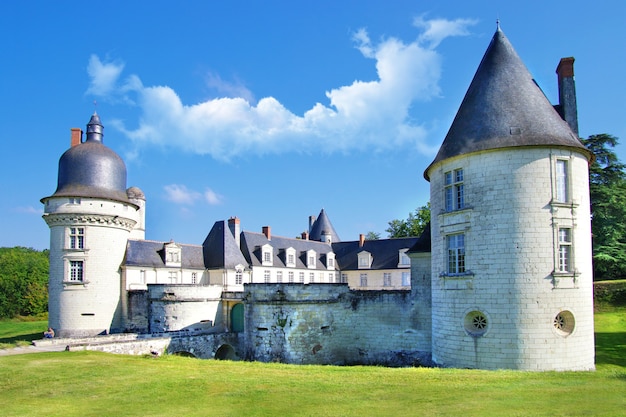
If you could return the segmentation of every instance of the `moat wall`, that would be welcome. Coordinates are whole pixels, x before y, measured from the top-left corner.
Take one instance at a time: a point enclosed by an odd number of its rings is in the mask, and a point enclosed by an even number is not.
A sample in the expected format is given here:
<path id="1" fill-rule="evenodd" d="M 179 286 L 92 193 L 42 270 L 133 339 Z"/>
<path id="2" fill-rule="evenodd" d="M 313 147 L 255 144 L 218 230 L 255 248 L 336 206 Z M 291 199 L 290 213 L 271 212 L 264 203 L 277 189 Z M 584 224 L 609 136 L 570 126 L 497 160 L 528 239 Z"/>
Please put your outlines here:
<path id="1" fill-rule="evenodd" d="M 344 365 L 367 364 L 398 366 L 429 364 L 431 347 L 430 306 L 417 305 L 410 291 L 350 291 L 346 284 L 248 284 L 244 290 L 245 316 L 245 359 L 266 362 L 278 362 L 298 364 L 329 364 Z"/>

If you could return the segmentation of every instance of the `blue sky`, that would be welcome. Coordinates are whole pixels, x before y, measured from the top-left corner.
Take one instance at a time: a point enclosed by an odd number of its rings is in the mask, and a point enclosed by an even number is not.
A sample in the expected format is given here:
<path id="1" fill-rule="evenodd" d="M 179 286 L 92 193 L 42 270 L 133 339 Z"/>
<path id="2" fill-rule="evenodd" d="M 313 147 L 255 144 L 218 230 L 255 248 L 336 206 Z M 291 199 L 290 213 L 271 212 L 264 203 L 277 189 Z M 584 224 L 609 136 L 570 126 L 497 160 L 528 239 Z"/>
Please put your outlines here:
<path id="1" fill-rule="evenodd" d="M 39 199 L 55 192 L 58 159 L 69 146 L 70 127 L 84 128 L 95 108 L 105 127 L 104 143 L 123 157 L 128 169 L 128 186 L 139 186 L 147 196 L 147 238 L 201 244 L 215 221 L 239 216 L 243 230 L 258 231 L 267 224 L 275 235 L 295 237 L 307 228 L 308 216 L 325 209 L 342 240 L 356 240 L 359 233 L 378 232 L 385 238 L 388 220 L 406 218 L 408 213 L 427 202 L 430 194 L 423 173 L 440 145 L 500 19 L 502 29 L 552 103 L 558 101 L 555 69 L 560 57 L 574 56 L 581 136 L 607 132 L 622 139 L 617 154 L 626 162 L 626 119 L 624 109 L 626 62 L 626 1 L 600 1 L 414 1 L 174 1 L 101 2 L 63 1 L 2 2 L 0 6 L 0 136 L 2 147 L 0 170 L 0 246 L 49 247 L 49 236 Z"/>

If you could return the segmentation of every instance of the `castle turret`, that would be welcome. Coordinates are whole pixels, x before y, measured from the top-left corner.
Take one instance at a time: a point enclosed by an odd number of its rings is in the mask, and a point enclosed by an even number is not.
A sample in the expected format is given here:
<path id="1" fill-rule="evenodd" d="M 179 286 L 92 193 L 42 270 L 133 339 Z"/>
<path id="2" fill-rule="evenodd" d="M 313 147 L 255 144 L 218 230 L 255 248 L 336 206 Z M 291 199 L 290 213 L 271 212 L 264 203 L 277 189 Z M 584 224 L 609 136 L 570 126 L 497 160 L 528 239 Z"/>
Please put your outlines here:
<path id="1" fill-rule="evenodd" d="M 502 31 L 498 27 L 438 153 L 423 175 L 431 182 L 432 286 L 432 352 L 434 361 L 443 366 L 469 368 L 543 370 L 589 370 L 594 368 L 593 302 L 588 174 L 590 155 L 571 128 L 559 115 L 539 88 Z"/>
<path id="2" fill-rule="evenodd" d="M 43 217 L 50 229 L 49 318 L 49 325 L 62 337 L 88 336 L 120 330 L 122 323 L 120 303 L 121 295 L 120 268 L 123 258 L 127 240 L 138 223 L 142 227 L 134 232 L 143 238 L 143 193 L 135 191 L 126 194 L 126 167 L 121 158 L 103 143 L 104 129 L 98 115 L 94 113 L 87 126 L 86 139 L 83 143 L 81 129 L 72 129 L 70 148 L 59 159 L 58 183 L 55 193 L 41 200 L 45 207 Z"/>

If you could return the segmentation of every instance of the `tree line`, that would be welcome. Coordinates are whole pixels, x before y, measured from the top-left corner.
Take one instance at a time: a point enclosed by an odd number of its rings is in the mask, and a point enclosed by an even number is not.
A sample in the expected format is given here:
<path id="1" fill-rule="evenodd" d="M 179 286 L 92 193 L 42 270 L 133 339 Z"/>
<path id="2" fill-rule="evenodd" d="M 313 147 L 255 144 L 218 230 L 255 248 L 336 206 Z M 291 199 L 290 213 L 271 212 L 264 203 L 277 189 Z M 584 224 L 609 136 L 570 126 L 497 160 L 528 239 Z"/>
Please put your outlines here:
<path id="1" fill-rule="evenodd" d="M 12 318 L 18 316 L 36 316 L 47 312 L 48 306 L 48 293 L 49 255 L 48 250 L 38 251 L 31 248 L 18 247 L 10 248 L 2 247 L 0 251 L 0 318 Z"/>
<path id="2" fill-rule="evenodd" d="M 590 166 L 589 179 L 592 222 L 592 236 L 594 281 L 626 278 L 626 165 L 621 162 L 613 150 L 618 143 L 618 138 L 608 134 L 597 134 L 581 140 L 585 147 L 593 153 L 594 159 Z M 405 219 L 395 219 L 388 222 L 389 227 L 385 230 L 390 238 L 420 236 L 424 229 L 430 221 L 430 202 L 426 205 L 419 207 Z M 365 237 L 370 240 L 379 239 L 381 234 L 370 232 Z"/>

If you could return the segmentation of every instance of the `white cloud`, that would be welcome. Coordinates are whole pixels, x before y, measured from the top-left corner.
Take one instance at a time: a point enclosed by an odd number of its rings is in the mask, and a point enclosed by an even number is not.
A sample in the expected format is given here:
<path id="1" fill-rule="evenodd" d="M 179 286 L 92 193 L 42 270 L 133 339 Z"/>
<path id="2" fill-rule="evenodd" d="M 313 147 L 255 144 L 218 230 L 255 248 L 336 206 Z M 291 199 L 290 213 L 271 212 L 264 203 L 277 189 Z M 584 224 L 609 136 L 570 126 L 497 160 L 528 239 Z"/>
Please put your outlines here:
<path id="1" fill-rule="evenodd" d="M 192 205 L 197 199 L 201 198 L 201 194 L 197 192 L 192 190 L 188 190 L 185 185 L 172 184 L 164 186 L 165 194 L 166 192 L 165 198 L 169 201 L 182 205 Z"/>
<path id="2" fill-rule="evenodd" d="M 92 94 L 96 96 L 106 96 L 114 92 L 117 87 L 116 84 L 124 68 L 124 63 L 102 63 L 98 56 L 91 55 L 87 69 L 88 74 L 90 78 L 90 84 L 87 91 L 88 94 Z"/>
<path id="3" fill-rule="evenodd" d="M 208 204 L 213 205 L 218 205 L 222 203 L 223 199 L 223 197 L 215 192 L 209 188 L 207 188 L 204 193 L 204 197 Z"/>
<path id="4" fill-rule="evenodd" d="M 429 43 L 428 48 L 433 49 L 439 45 L 443 39 L 453 36 L 465 36 L 469 35 L 468 25 L 469 26 L 475 25 L 478 21 L 474 19 L 457 19 L 453 20 L 441 19 L 437 19 L 425 20 L 424 15 L 415 18 L 412 25 L 425 31 L 418 37 L 418 41 Z"/>
<path id="5" fill-rule="evenodd" d="M 229 83 L 214 74 L 207 75 L 207 84 L 226 96 L 194 104 L 184 104 L 175 90 L 167 86 L 144 86 L 138 76 L 132 75 L 120 84 L 119 77 L 124 67 L 123 63 L 103 63 L 93 55 L 89 67 L 91 82 L 88 92 L 97 96 L 121 96 L 130 101 L 129 93 L 135 98 L 141 114 L 136 128 L 130 129 L 121 121 L 115 121 L 111 124 L 130 138 L 136 147 L 157 145 L 199 154 L 207 154 L 217 159 L 227 160 L 239 155 L 290 152 L 345 152 L 354 150 L 373 151 L 400 147 L 416 149 L 424 154 L 432 154 L 434 150 L 426 142 L 427 129 L 423 126 L 430 121 L 420 119 L 418 114 L 409 114 L 413 103 L 420 101 L 425 102 L 440 95 L 439 82 L 441 70 L 441 57 L 434 49 L 445 37 L 466 35 L 468 26 L 476 22 L 468 19 L 447 20 L 443 19 L 426 20 L 421 16 L 413 23 L 424 31 L 413 41 L 408 43 L 393 37 L 372 43 L 366 30 L 361 29 L 352 36 L 355 46 L 365 58 L 375 60 L 377 79 L 363 81 L 358 79 L 349 85 L 333 88 L 326 92 L 329 104 L 316 103 L 301 116 L 293 113 L 273 97 L 263 97 L 255 105 L 252 93 L 239 82 Z M 173 201 L 192 201 L 197 198 L 182 186 L 173 186 L 167 193 Z"/>

